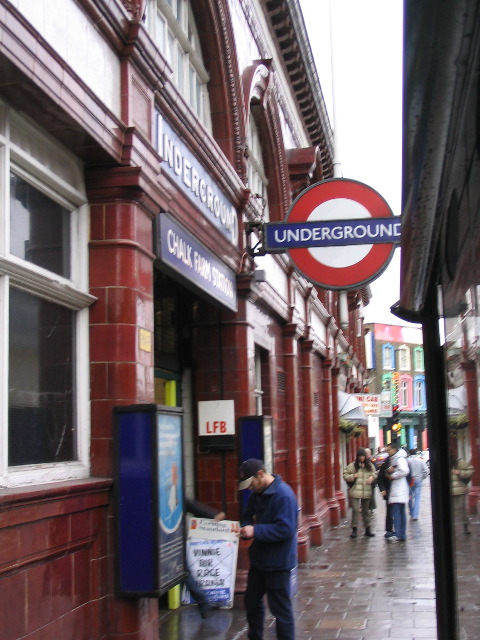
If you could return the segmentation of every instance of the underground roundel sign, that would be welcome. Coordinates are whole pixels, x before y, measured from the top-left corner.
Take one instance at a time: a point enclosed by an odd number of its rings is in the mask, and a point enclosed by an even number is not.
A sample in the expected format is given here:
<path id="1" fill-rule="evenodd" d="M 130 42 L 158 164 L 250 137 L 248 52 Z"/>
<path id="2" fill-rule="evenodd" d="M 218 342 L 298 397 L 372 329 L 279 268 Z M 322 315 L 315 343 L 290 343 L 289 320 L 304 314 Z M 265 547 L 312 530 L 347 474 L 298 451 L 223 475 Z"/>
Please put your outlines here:
<path id="1" fill-rule="evenodd" d="M 371 282 L 383 272 L 392 258 L 396 245 L 400 240 L 401 218 L 394 216 L 389 206 L 380 194 L 370 187 L 357 181 L 342 178 L 328 180 L 311 186 L 301 193 L 293 203 L 284 223 L 270 223 L 265 225 L 264 240 L 266 252 L 288 252 L 297 270 L 311 282 L 321 287 L 331 289 L 353 289 Z"/>

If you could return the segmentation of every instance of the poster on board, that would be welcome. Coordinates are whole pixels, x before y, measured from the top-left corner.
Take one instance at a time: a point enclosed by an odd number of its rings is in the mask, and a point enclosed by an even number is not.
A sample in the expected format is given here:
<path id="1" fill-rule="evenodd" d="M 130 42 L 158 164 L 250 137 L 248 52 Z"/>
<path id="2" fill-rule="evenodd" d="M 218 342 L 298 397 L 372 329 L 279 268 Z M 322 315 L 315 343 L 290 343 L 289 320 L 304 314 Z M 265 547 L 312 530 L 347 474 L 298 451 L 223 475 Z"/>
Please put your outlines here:
<path id="1" fill-rule="evenodd" d="M 231 608 L 233 604 L 239 540 L 237 534 L 239 530 L 239 522 L 226 520 L 221 521 L 191 517 L 188 522 L 187 549 L 187 565 L 193 578 L 204 592 L 208 600 L 225 608 Z M 188 589 L 184 587 L 181 601 L 188 604 L 193 602 Z"/>
<path id="2" fill-rule="evenodd" d="M 159 528 L 160 588 L 162 593 L 178 582 L 178 575 L 184 571 L 184 528 L 183 497 L 184 493 L 183 480 L 182 418 L 180 414 L 167 410 L 157 412 L 158 471 Z"/>

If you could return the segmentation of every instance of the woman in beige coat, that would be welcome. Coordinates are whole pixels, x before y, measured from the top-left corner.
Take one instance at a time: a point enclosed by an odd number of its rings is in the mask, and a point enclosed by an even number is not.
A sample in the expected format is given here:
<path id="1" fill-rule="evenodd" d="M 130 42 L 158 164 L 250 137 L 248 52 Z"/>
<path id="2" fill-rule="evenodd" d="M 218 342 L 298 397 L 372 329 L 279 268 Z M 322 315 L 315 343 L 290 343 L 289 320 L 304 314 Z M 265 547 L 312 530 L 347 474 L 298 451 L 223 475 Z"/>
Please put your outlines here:
<path id="1" fill-rule="evenodd" d="M 371 514 L 369 507 L 370 500 L 372 495 L 372 486 L 376 477 L 376 472 L 372 463 L 367 458 L 365 448 L 359 448 L 354 462 L 350 463 L 344 471 L 344 479 L 349 487 L 349 496 L 352 509 L 352 532 L 350 537 L 356 538 L 360 509 L 362 513 L 363 523 L 365 527 L 365 536 L 372 537 L 376 534 L 371 532 L 370 524 Z"/>

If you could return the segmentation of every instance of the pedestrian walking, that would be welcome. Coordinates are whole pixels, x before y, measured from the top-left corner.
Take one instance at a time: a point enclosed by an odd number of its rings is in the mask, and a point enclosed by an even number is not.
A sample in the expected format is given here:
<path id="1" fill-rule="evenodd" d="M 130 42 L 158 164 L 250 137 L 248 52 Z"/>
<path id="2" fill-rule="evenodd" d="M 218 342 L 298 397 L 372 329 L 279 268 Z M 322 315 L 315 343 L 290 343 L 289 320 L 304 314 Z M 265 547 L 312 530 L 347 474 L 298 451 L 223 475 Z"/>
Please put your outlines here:
<path id="1" fill-rule="evenodd" d="M 386 450 L 389 455 L 383 462 L 378 471 L 377 477 L 377 481 L 380 492 L 386 503 L 385 530 L 385 537 L 388 538 L 394 536 L 394 529 L 392 511 L 392 507 L 388 502 L 388 498 L 390 490 L 390 478 L 387 471 L 390 466 L 390 446 L 387 444 Z"/>
<path id="2" fill-rule="evenodd" d="M 241 519 L 240 537 L 252 541 L 249 550 L 250 565 L 245 596 L 245 605 L 249 629 L 248 634 L 249 640 L 263 640 L 265 611 L 264 596 L 266 595 L 271 613 L 276 619 L 276 634 L 278 640 L 295 640 L 294 617 L 290 589 L 291 571 L 297 564 L 297 527 L 298 507 L 295 495 L 290 486 L 282 480 L 280 475 L 267 472 L 262 461 L 257 459 L 249 459 L 241 464 L 239 490 L 249 489 L 252 491 Z"/>
<path id="3" fill-rule="evenodd" d="M 409 499 L 409 486 L 407 480 L 409 473 L 409 469 L 407 461 L 407 452 L 402 448 L 398 448 L 397 442 L 392 442 L 389 449 L 390 453 L 390 466 L 387 471 L 390 479 L 390 490 L 388 498 L 388 502 L 391 506 L 394 525 L 394 536 L 387 538 L 390 542 L 406 541 L 406 513 L 405 509 Z"/>
<path id="4" fill-rule="evenodd" d="M 454 517 L 456 522 L 462 522 L 464 529 L 464 533 L 468 535 L 472 533 L 469 528 L 469 520 L 466 508 L 466 497 L 469 493 L 469 483 L 474 472 L 474 468 L 471 464 L 460 458 L 452 461 L 451 478 L 451 489 L 452 493 Z"/>
<path id="5" fill-rule="evenodd" d="M 373 484 L 376 478 L 376 471 L 372 462 L 367 459 L 366 450 L 359 447 L 355 461 L 349 464 L 344 471 L 344 479 L 349 487 L 348 493 L 352 510 L 352 519 L 351 524 L 352 528 L 351 537 L 356 539 L 360 510 L 365 530 L 365 536 L 372 537 L 375 535 L 371 530 L 371 517 L 370 502 L 373 488 Z"/>
<path id="6" fill-rule="evenodd" d="M 417 453 L 416 449 L 411 449 L 407 461 L 409 467 L 411 478 L 409 500 L 409 512 L 411 517 L 414 521 L 418 520 L 419 516 L 421 494 L 423 481 L 428 477 L 429 473 L 428 467 L 423 459 L 416 455 Z"/>

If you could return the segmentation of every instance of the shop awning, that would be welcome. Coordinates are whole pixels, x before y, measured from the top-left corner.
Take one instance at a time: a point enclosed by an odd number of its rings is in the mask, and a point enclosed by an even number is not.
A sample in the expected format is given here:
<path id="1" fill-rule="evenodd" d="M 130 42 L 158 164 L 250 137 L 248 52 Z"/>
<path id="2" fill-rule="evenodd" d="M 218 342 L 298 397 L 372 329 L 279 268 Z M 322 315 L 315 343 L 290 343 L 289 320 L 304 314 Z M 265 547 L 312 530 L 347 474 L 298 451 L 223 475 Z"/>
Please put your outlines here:
<path id="1" fill-rule="evenodd" d="M 361 401 L 356 398 L 355 395 L 340 391 L 339 390 L 338 395 L 339 416 L 343 418 L 359 424 L 368 425 L 368 419 Z"/>
<path id="2" fill-rule="evenodd" d="M 456 388 L 448 390 L 448 411 L 449 415 L 457 415 L 466 413 L 467 407 L 467 402 L 465 385 L 462 385 Z"/>

